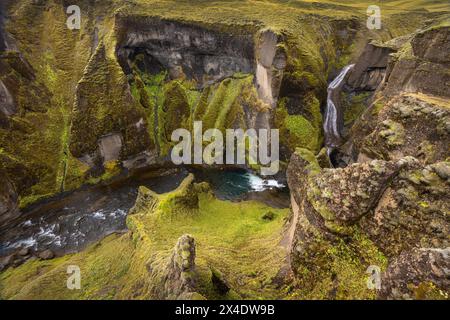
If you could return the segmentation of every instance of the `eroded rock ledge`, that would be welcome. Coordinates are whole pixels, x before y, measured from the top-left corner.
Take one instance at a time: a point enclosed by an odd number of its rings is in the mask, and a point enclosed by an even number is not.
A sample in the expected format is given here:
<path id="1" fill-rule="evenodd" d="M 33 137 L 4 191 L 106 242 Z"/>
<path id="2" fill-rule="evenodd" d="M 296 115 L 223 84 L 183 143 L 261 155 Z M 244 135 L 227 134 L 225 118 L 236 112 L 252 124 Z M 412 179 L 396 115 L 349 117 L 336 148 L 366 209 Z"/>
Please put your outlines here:
<path id="1" fill-rule="evenodd" d="M 291 251 L 292 268 L 300 281 L 306 285 L 312 280 L 320 283 L 309 287 L 310 294 L 320 290 L 325 295 L 339 298 L 341 293 L 348 298 L 354 290 L 383 299 L 401 299 L 448 298 L 450 287 L 448 280 L 450 267 L 448 256 L 450 224 L 448 195 L 450 191 L 449 135 L 448 86 L 436 85 L 432 88 L 431 83 L 446 83 L 449 61 L 438 52 L 449 35 L 448 26 L 419 32 L 398 42 L 397 52 L 388 58 L 383 51 L 392 52 L 390 47 L 370 45 L 366 50 L 375 61 L 383 61 L 383 77 L 373 76 L 370 68 L 358 67 L 348 81 L 355 87 L 376 91 L 375 101 L 353 128 L 348 143 L 341 149 L 349 151 L 355 162 L 346 167 L 338 169 L 321 168 L 318 161 L 327 167 L 323 155 L 316 156 L 307 150 L 299 148 L 290 160 L 288 178 L 297 223 Z M 381 290 L 370 293 L 366 286 L 366 268 L 372 265 L 378 266 L 383 272 L 381 278 Z M 439 72 L 433 72 L 438 65 Z"/>

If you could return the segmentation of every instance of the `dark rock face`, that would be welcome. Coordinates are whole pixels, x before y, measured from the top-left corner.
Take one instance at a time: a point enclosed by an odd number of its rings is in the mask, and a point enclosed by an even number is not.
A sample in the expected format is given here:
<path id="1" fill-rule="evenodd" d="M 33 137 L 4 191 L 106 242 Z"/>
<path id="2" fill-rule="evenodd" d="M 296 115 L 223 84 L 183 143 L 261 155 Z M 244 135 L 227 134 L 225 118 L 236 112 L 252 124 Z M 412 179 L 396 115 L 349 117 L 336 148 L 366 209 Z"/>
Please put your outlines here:
<path id="1" fill-rule="evenodd" d="M 450 62 L 447 54 L 448 50 L 450 34 L 450 27 L 443 27 L 439 28 L 434 28 L 423 31 L 414 36 L 408 44 L 402 48 L 396 58 L 391 62 L 393 66 L 388 78 L 386 80 L 386 87 L 383 92 L 386 96 L 391 97 L 402 92 L 420 92 L 442 97 L 450 97 L 450 90 L 448 84 L 450 81 L 450 76 L 447 70 L 450 66 Z"/>
<path id="2" fill-rule="evenodd" d="M 10 36 L 6 31 L 4 27 L 5 14 L 13 1 L 9 0 L 5 0 L 0 3 L 0 52 L 4 51 L 7 49 L 12 50 L 16 50 L 15 44 L 14 43 Z"/>
<path id="3" fill-rule="evenodd" d="M 448 299 L 448 294 L 440 289 L 450 288 L 450 248 L 441 249 L 439 248 L 422 248 L 403 253 L 391 263 L 381 279 L 381 286 L 380 297 L 384 299 Z"/>
<path id="4" fill-rule="evenodd" d="M 5 19 L 4 15 L 12 1 L 8 0 L 0 3 L 0 127 L 6 125 L 6 119 L 11 116 L 16 114 L 20 111 L 40 112 L 45 111 L 45 106 L 49 104 L 50 94 L 45 86 L 37 82 L 35 76 L 35 72 L 32 67 L 19 51 L 13 37 L 5 30 L 4 23 Z M 35 97 L 39 97 L 41 103 L 37 103 Z"/>
<path id="5" fill-rule="evenodd" d="M 12 220 L 20 215 L 20 212 L 18 208 L 18 196 L 15 189 L 13 185 L 10 181 L 6 176 L 6 175 L 0 172 L 0 182 L 1 180 L 0 187 L 0 227 L 6 223 Z"/>
<path id="6" fill-rule="evenodd" d="M 345 148 L 352 150 L 356 162 L 342 169 L 322 169 L 313 154 L 300 149 L 292 156 L 288 171 L 288 181 L 293 197 L 293 204 L 296 227 L 292 245 L 291 256 L 293 270 L 301 280 L 308 273 L 324 274 L 324 270 L 332 268 L 336 260 L 330 253 L 329 247 L 344 240 L 350 251 L 368 266 L 367 251 L 359 251 L 361 237 L 387 259 L 387 268 L 381 278 L 381 289 L 378 293 L 378 299 L 447 298 L 450 291 L 448 248 L 450 244 L 448 237 L 450 230 L 449 209 L 450 175 L 449 150 L 450 127 L 448 105 L 444 97 L 448 97 L 448 56 L 441 54 L 441 48 L 448 46 L 448 27 L 423 31 L 396 43 L 403 47 L 394 56 L 388 57 L 394 46 L 367 47 L 360 61 L 385 69 L 386 75 L 383 81 L 368 81 L 370 73 L 365 66 L 355 67 L 355 71 L 348 80 L 348 85 L 363 90 L 375 90 L 385 98 L 368 109 L 354 127 Z M 337 271 L 334 279 L 338 282 L 344 276 Z M 317 157 L 326 168 L 322 155 Z M 334 292 L 331 284 L 329 290 Z"/>
<path id="7" fill-rule="evenodd" d="M 122 35 L 118 40 L 119 45 L 117 52 L 121 65 L 126 73 L 131 72 L 130 60 L 137 53 L 145 53 L 146 59 L 143 67 L 152 71 L 157 71 L 161 69 L 169 70 L 171 78 L 178 78 L 184 76 L 202 83 L 213 82 L 231 76 L 237 72 L 254 73 L 255 67 L 254 62 L 255 58 L 253 44 L 253 38 L 252 34 L 233 35 L 209 30 L 189 24 L 155 19 L 134 19 L 133 21 L 124 18 L 117 20 L 117 27 Z"/>
<path id="8" fill-rule="evenodd" d="M 444 27 L 442 28 L 437 28 L 423 32 L 418 33 L 412 40 L 411 44 L 414 55 L 420 58 L 434 63 L 445 64 L 450 63 L 450 57 L 448 53 L 450 52 L 450 27 Z"/>
<path id="9" fill-rule="evenodd" d="M 19 111 L 26 112 L 45 112 L 50 102 L 51 94 L 46 87 L 37 81 L 35 77 L 35 72 L 32 67 L 18 51 L 10 51 L 2 53 L 0 50 L 0 113 L 7 117 L 17 114 Z"/>
<path id="10" fill-rule="evenodd" d="M 187 78 L 195 80 L 200 87 L 204 87 L 230 77 L 237 73 L 243 73 L 254 74 L 259 98 L 264 102 L 274 106 L 279 93 L 287 58 L 285 52 L 276 45 L 281 41 L 280 36 L 269 30 L 258 32 L 250 32 L 246 31 L 233 33 L 211 29 L 193 24 L 186 24 L 174 21 L 137 17 L 120 17 L 116 18 L 116 28 L 118 36 L 116 53 L 120 64 L 126 74 L 131 74 L 133 61 L 137 55 L 144 55 L 143 60 L 138 62 L 138 67 L 145 73 L 153 74 L 166 70 L 171 79 Z M 268 122 L 268 119 L 263 119 L 262 122 Z"/>
<path id="11" fill-rule="evenodd" d="M 347 80 L 347 85 L 356 91 L 375 91 L 384 78 L 388 64 L 389 55 L 395 51 L 394 49 L 386 46 L 381 46 L 374 43 L 368 43 L 362 53 L 355 65 Z"/>

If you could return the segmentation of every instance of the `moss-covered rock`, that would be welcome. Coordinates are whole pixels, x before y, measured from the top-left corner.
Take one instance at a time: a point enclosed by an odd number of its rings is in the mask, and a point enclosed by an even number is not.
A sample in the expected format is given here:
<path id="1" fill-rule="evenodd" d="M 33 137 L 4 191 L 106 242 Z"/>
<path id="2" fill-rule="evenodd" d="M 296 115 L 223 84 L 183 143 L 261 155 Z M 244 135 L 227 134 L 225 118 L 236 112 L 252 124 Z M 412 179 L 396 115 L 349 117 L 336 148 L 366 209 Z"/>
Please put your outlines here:
<path id="1" fill-rule="evenodd" d="M 133 101 L 124 75 L 120 73 L 120 67 L 106 57 L 105 45 L 101 42 L 92 57 L 86 69 L 83 77 L 77 85 L 77 97 L 74 109 L 71 129 L 70 144 L 70 151 L 75 158 L 89 158 L 92 163 L 102 163 L 105 159 L 101 159 L 99 140 L 106 135 L 113 133 L 119 133 L 123 144 L 119 146 L 120 150 L 120 159 L 126 159 L 143 151 L 151 146 L 145 124 L 145 115 Z M 120 160 L 116 158 L 111 160 Z"/>

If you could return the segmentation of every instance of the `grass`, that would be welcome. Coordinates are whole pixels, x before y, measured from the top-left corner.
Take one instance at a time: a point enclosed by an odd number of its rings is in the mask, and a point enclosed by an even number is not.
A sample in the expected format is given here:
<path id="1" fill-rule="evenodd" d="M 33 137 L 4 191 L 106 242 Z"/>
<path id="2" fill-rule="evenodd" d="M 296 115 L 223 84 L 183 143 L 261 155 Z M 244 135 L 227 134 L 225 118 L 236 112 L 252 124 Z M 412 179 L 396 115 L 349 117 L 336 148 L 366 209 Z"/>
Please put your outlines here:
<path id="1" fill-rule="evenodd" d="M 199 192 L 198 209 L 191 210 L 179 205 L 179 200 L 187 196 L 191 181 L 186 180 L 176 191 L 162 195 L 157 195 L 158 206 L 156 210 L 142 209 L 127 219 L 132 233 L 121 235 L 113 235 L 79 253 L 48 261 L 32 260 L 17 268 L 8 270 L 0 274 L 0 297 L 4 299 L 74 299 L 153 298 L 152 293 L 161 289 L 152 287 L 158 283 L 157 279 L 150 281 L 146 266 L 151 260 L 154 266 L 160 264 L 160 272 L 164 272 L 165 265 L 179 237 L 184 234 L 191 234 L 196 240 L 199 293 L 210 299 L 223 298 L 231 299 L 235 298 L 258 299 L 280 298 L 283 293 L 274 287 L 273 281 L 284 262 L 286 251 L 279 244 L 281 240 L 281 231 L 289 209 L 274 209 L 255 201 L 235 203 L 216 199 L 208 192 Z M 220 271 L 234 289 L 224 297 L 215 291 L 210 280 L 211 275 L 210 266 Z M 79 265 L 82 276 L 82 290 L 72 290 L 66 289 L 67 265 Z M 274 212 L 274 219 L 269 221 L 262 218 L 269 211 Z"/>
<path id="2" fill-rule="evenodd" d="M 313 98 L 305 109 L 303 110 L 301 115 L 289 115 L 283 101 L 280 102 L 276 112 L 275 121 L 276 125 L 280 130 L 280 142 L 288 146 L 290 150 L 294 151 L 298 148 L 305 148 L 315 153 L 318 152 L 321 146 L 322 139 L 321 135 L 322 121 L 320 110 L 320 106 L 317 99 Z"/>
<path id="3" fill-rule="evenodd" d="M 93 5 L 87 0 L 80 0 L 79 4 L 83 12 L 82 27 L 80 31 L 71 31 L 64 25 L 67 17 L 59 2 L 49 1 L 44 5 L 35 5 L 28 1 L 18 1 L 14 4 L 6 27 L 16 40 L 20 51 L 36 71 L 36 80 L 32 84 L 42 83 L 54 95 L 47 106 L 44 100 L 45 94 L 32 90 L 28 84 L 20 93 L 20 100 L 25 105 L 33 105 L 47 110 L 46 115 L 24 110 L 17 118 L 24 130 L 0 130 L 0 144 L 6 154 L 15 158 L 26 167 L 33 187 L 21 192 L 23 203 L 27 204 L 42 196 L 59 192 L 62 184 L 66 191 L 84 184 L 86 169 L 71 155 L 65 155 L 67 141 L 89 141 L 93 148 L 98 135 L 114 129 L 111 122 L 118 123 L 123 120 L 116 113 L 122 114 L 127 108 L 120 106 L 125 104 L 115 93 L 123 89 L 111 90 L 114 97 L 108 102 L 118 109 L 113 112 L 101 103 L 96 114 L 99 118 L 112 117 L 115 121 L 103 120 L 89 127 L 98 133 L 95 137 L 81 137 L 88 126 L 68 132 L 69 126 L 83 116 L 72 112 L 76 87 L 94 50 L 94 28 L 98 28 L 98 38 L 104 41 L 111 77 L 100 82 L 118 87 L 123 85 L 115 58 L 115 42 L 114 17 L 116 13 L 127 16 L 155 16 L 178 20 L 236 34 L 242 32 L 255 32 L 262 28 L 271 28 L 286 38 L 285 44 L 289 62 L 285 78 L 309 86 L 324 86 L 331 70 L 347 59 L 346 46 L 337 43 L 334 28 L 343 21 L 365 20 L 365 11 L 368 5 L 375 4 L 381 6 L 383 17 L 383 29 L 376 32 L 363 31 L 354 42 L 370 39 L 386 40 L 413 31 L 430 15 L 425 12 L 449 12 L 447 1 L 389 1 L 377 2 L 356 0 L 343 2 L 333 1 L 281 1 L 235 0 L 221 1 L 199 0 L 139 0 L 126 2 L 114 0 Z M 233 89 L 224 98 L 229 97 L 208 110 L 207 117 L 214 126 L 230 122 L 233 115 L 240 116 L 235 104 L 231 103 L 234 93 Z M 126 148 L 129 153 L 142 151 L 142 147 L 131 132 L 126 131 Z M 152 95 L 161 96 L 155 85 L 148 83 L 144 89 L 151 100 Z M 154 117 L 147 113 L 150 140 L 154 135 Z M 197 102 L 198 92 L 191 90 L 188 98 L 191 106 Z M 223 106 L 231 112 L 218 113 L 218 108 Z M 134 105 L 131 118 L 139 117 Z M 350 43 L 351 51 L 357 51 L 358 45 Z M 344 51 L 344 56 L 336 56 L 336 51 Z M 94 105 L 98 99 L 90 99 Z M 136 87 L 132 93 L 137 96 Z"/>

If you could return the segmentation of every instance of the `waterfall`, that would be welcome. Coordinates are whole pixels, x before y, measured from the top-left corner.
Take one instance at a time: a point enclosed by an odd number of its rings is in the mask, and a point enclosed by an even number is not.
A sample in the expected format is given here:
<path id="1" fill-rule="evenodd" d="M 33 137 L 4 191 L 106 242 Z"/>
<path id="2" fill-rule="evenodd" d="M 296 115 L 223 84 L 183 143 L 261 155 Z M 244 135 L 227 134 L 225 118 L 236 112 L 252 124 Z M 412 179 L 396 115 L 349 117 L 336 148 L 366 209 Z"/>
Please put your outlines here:
<path id="1" fill-rule="evenodd" d="M 340 142 L 341 137 L 338 125 L 338 113 L 339 111 L 336 106 L 338 103 L 337 98 L 339 98 L 339 93 L 347 74 L 354 66 L 354 64 L 345 67 L 339 74 L 330 84 L 328 88 L 327 106 L 326 108 L 324 125 L 325 141 L 328 153 L 331 153 L 332 149 L 338 146 Z"/>

